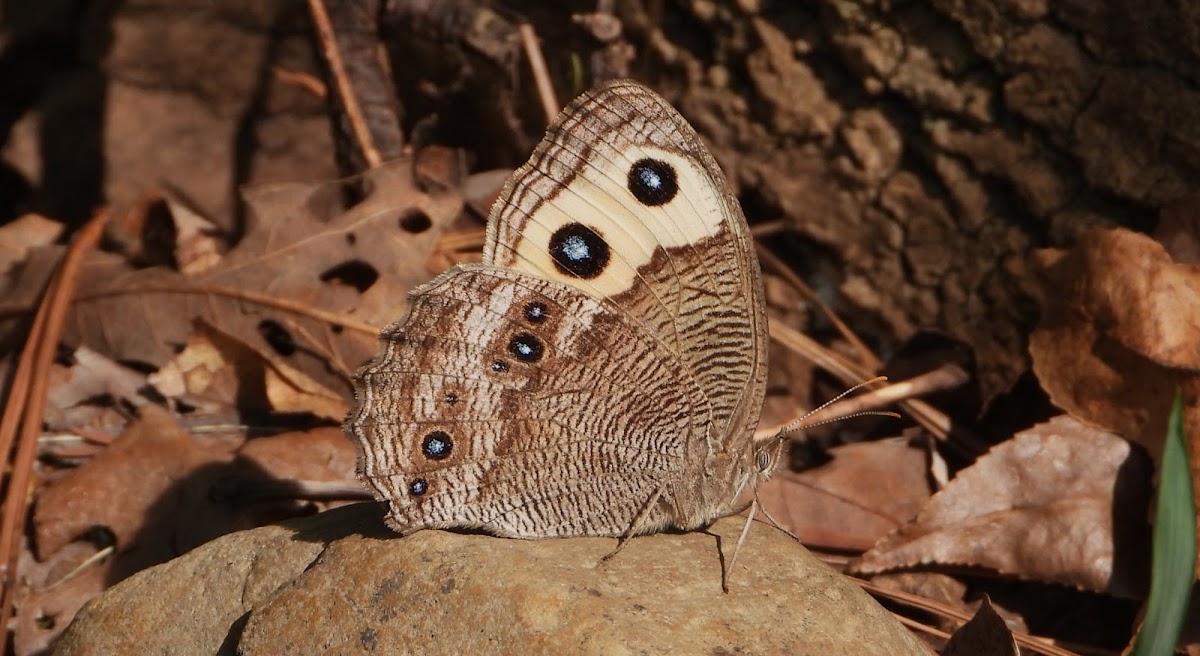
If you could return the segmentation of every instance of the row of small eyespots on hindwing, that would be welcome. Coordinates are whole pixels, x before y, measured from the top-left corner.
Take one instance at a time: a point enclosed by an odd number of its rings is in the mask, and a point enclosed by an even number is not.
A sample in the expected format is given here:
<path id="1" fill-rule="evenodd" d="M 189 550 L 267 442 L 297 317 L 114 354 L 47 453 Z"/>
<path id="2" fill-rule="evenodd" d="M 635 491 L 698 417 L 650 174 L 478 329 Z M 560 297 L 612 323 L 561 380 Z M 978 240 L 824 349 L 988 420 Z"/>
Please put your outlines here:
<path id="1" fill-rule="evenodd" d="M 543 357 L 545 349 L 540 339 L 529 332 L 521 331 L 511 337 L 508 344 L 508 352 L 522 362 L 531 363 L 537 362 Z M 442 461 L 450 456 L 454 447 L 454 439 L 446 430 L 434 430 L 425 434 L 421 441 L 421 454 L 427 459 L 433 461 Z M 534 325 L 543 323 L 549 317 L 547 305 L 539 301 L 530 301 L 523 306 L 522 315 L 527 322 Z M 415 478 L 409 483 L 408 492 L 415 497 L 420 497 L 427 493 L 429 486 L 426 478 Z M 490 365 L 491 372 L 503 374 L 509 371 L 509 365 L 503 359 L 494 359 Z M 454 404 L 460 400 L 456 392 L 447 392 L 443 399 L 446 404 Z"/>

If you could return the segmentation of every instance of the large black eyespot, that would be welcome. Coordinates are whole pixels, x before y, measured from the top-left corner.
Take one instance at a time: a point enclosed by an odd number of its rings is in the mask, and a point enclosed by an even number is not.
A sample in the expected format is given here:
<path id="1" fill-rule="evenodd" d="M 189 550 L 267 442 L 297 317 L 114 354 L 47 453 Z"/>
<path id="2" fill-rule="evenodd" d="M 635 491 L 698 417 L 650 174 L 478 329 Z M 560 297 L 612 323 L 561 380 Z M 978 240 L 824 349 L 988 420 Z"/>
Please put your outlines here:
<path id="1" fill-rule="evenodd" d="M 524 362 L 532 363 L 541 359 L 543 355 L 543 346 L 540 340 L 536 337 L 528 333 L 521 333 L 512 337 L 508 346 L 508 350 L 518 359 Z"/>
<path id="2" fill-rule="evenodd" d="M 550 238 L 549 247 L 550 255 L 557 269 L 564 274 L 570 274 L 580 278 L 589 279 L 597 277 L 605 270 L 610 258 L 610 248 L 603 238 L 586 225 L 579 223 L 569 223 L 556 230 Z"/>
<path id="3" fill-rule="evenodd" d="M 548 311 L 546 305 L 538 301 L 528 302 L 524 307 L 524 316 L 527 321 L 537 324 L 542 322 L 548 317 Z"/>
<path id="4" fill-rule="evenodd" d="M 453 446 L 453 441 L 450 435 L 443 431 L 434 431 L 429 433 L 423 438 L 422 445 L 422 451 L 426 457 L 432 460 L 442 460 L 450 456 Z"/>
<path id="5" fill-rule="evenodd" d="M 672 200 L 678 192 L 678 184 L 675 170 L 671 165 L 661 160 L 643 158 L 632 165 L 628 174 L 628 187 L 630 191 L 639 202 L 647 206 L 660 206 Z"/>
<path id="6" fill-rule="evenodd" d="M 409 491 L 411 495 L 416 496 L 424 495 L 427 491 L 428 485 L 425 479 L 417 478 L 412 481 L 409 487 Z"/>

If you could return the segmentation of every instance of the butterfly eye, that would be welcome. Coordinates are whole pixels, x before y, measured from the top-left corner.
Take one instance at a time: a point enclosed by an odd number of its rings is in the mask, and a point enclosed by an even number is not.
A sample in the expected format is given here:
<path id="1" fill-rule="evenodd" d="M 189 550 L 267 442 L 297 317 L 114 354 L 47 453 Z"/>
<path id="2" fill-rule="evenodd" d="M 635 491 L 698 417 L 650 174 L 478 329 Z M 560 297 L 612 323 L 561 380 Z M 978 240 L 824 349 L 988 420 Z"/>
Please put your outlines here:
<path id="1" fill-rule="evenodd" d="M 675 170 L 671 165 L 661 160 L 645 158 L 634 163 L 629 170 L 627 185 L 630 191 L 639 202 L 647 206 L 659 206 L 671 201 L 676 195 L 678 191 L 678 184 Z"/>
<path id="2" fill-rule="evenodd" d="M 767 449 L 760 449 L 756 455 L 756 463 L 759 473 L 768 473 L 772 467 L 772 456 Z"/>
<path id="3" fill-rule="evenodd" d="M 580 278 L 591 279 L 600 275 L 606 268 L 610 258 L 610 249 L 602 237 L 586 225 L 579 223 L 569 223 L 557 229 L 550 238 L 549 249 L 551 257 L 556 267 L 561 273 L 573 275 Z"/>

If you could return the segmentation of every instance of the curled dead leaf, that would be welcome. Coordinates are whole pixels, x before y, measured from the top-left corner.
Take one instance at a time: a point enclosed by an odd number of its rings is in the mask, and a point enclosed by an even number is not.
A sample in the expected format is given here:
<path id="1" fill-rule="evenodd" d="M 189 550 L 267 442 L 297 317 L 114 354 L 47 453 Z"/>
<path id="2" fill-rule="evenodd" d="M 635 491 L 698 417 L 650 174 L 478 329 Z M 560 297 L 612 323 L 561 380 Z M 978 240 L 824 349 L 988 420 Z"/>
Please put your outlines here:
<path id="1" fill-rule="evenodd" d="M 257 407 L 268 407 L 277 412 L 311 413 L 316 416 L 341 421 L 349 409 L 348 396 L 332 391 L 286 362 L 283 357 L 255 343 L 245 341 L 202 320 L 197 320 L 195 334 L 189 340 L 189 348 L 184 352 L 194 354 L 185 360 L 175 359 L 179 366 L 194 365 L 180 371 L 159 378 L 177 389 L 179 380 L 184 380 L 186 391 L 203 393 L 212 390 L 216 381 L 224 381 L 222 388 L 227 401 L 244 405 L 248 402 Z M 251 398 L 260 395 L 265 398 Z"/>
<path id="2" fill-rule="evenodd" d="M 1020 433 L 989 451 L 931 498 L 916 520 L 883 539 L 851 567 L 860 574 L 870 574 L 928 564 L 982 567 L 1022 579 L 1059 583 L 1125 597 L 1136 597 L 1142 592 L 1146 574 L 1146 515 L 1151 469 L 1145 455 L 1117 435 L 1095 429 L 1064 415 Z"/>
<path id="3" fill-rule="evenodd" d="M 1078 418 L 1114 432 L 1145 447 L 1155 462 L 1161 458 L 1167 418 L 1176 389 L 1183 390 L 1185 423 L 1196 504 L 1200 509 L 1200 430 L 1195 430 L 1200 424 L 1200 265 L 1175 262 L 1166 248 L 1149 237 L 1123 229 L 1088 231 L 1072 251 L 1041 254 L 1048 284 L 1043 303 L 1041 322 L 1031 335 L 1029 348 L 1036 376 L 1054 404 Z M 1185 233 L 1194 220 L 1195 199 L 1188 199 L 1165 210 L 1160 233 L 1176 253 L 1192 261 L 1195 237 Z"/>
<path id="4" fill-rule="evenodd" d="M 1042 320 L 1029 339 L 1034 371 L 1055 405 L 1074 416 L 1141 443 L 1156 460 L 1161 453 L 1165 423 L 1175 387 L 1200 372 L 1200 267 L 1174 263 L 1161 245 L 1146 236 L 1122 229 L 1087 232 L 1072 252 L 1045 257 L 1047 283 Z"/>

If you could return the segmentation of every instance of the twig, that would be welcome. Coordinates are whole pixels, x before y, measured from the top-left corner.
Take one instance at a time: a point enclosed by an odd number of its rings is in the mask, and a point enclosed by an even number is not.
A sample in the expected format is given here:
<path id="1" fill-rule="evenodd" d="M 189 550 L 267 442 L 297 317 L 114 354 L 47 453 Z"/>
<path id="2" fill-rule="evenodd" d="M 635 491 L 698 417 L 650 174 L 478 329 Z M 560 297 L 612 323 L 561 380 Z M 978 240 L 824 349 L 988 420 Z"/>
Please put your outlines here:
<path id="1" fill-rule="evenodd" d="M 90 556 L 70 571 L 57 580 L 44 586 L 41 590 L 48 591 L 74 578 L 91 566 L 101 561 L 115 552 L 115 545 L 108 545 Z"/>
<path id="2" fill-rule="evenodd" d="M 910 593 L 881 587 L 860 578 L 849 576 L 851 580 L 865 590 L 874 595 L 880 596 L 965 623 L 972 618 L 969 614 L 945 604 Z M 1052 644 L 1046 639 L 1019 632 L 1012 632 L 1014 638 L 1021 646 L 1048 656 L 1078 656 L 1076 653 Z"/>
<path id="3" fill-rule="evenodd" d="M 271 71 L 279 81 L 288 84 L 304 89 L 317 98 L 324 99 L 327 97 L 328 89 L 324 82 L 312 75 L 304 72 L 288 70 L 278 66 L 274 66 Z"/>
<path id="4" fill-rule="evenodd" d="M 528 23 L 521 23 L 518 27 L 520 38 L 536 85 L 547 123 L 553 122 L 561 108 L 555 93 L 549 74 L 534 28 Z"/>
<path id="5" fill-rule="evenodd" d="M 30 481 L 40 433 L 53 358 L 64 327 L 66 314 L 76 287 L 83 257 L 97 243 L 110 216 L 109 212 L 102 211 L 78 232 L 63 259 L 40 304 L 18 363 L 11 390 L 0 425 L 0 451 L 7 459 L 15 437 L 20 433 L 13 459 L 0 528 L 0 580 L 3 584 L 2 605 L 0 609 L 0 625 L 6 626 L 14 608 L 21 530 L 28 511 Z"/>
<path id="6" fill-rule="evenodd" d="M 862 367 L 873 372 L 881 366 L 880 361 L 866 345 L 841 319 L 832 309 L 828 307 L 804 281 L 785 263 L 771 251 L 760 243 L 756 243 L 756 248 L 759 258 L 770 266 L 773 271 L 799 292 L 804 299 L 814 304 L 857 353 Z"/>
<path id="7" fill-rule="evenodd" d="M 856 384 L 871 377 L 874 373 L 857 364 L 848 361 L 841 355 L 826 348 L 802 333 L 777 320 L 769 322 L 770 336 L 785 347 L 810 360 L 848 385 Z M 989 447 L 988 443 L 972 432 L 953 423 L 949 417 L 926 402 L 916 399 L 906 399 L 899 403 L 905 414 L 915 421 L 949 447 L 959 449 L 970 457 L 985 452 Z"/>
<path id="8" fill-rule="evenodd" d="M 893 616 L 904 626 L 915 632 L 919 632 L 934 636 L 942 640 L 947 640 L 951 637 L 950 634 L 940 629 L 912 619 L 898 613 L 892 612 Z"/>
<path id="9" fill-rule="evenodd" d="M 308 0 L 309 7 L 315 29 L 335 88 L 334 92 L 345 113 L 356 142 L 369 169 L 379 166 L 384 160 L 376 144 L 366 118 L 365 113 L 354 92 L 344 58 L 337 44 L 337 39 L 330 15 L 322 0 Z"/>
<path id="10" fill-rule="evenodd" d="M 198 284 L 187 286 L 165 284 L 136 286 L 122 289 L 100 291 L 78 297 L 75 302 L 84 302 L 101 298 L 128 294 L 153 293 L 188 294 L 221 296 L 246 301 L 316 319 L 370 335 L 378 335 L 379 327 L 350 318 L 343 314 L 317 309 L 292 300 L 272 295 L 216 285 Z"/>
<path id="11" fill-rule="evenodd" d="M 862 394 L 846 398 L 830 404 L 816 412 L 806 420 L 817 426 L 824 421 L 823 417 L 846 417 L 883 408 L 901 401 L 944 390 L 956 388 L 969 381 L 970 375 L 957 364 L 947 363 L 936 369 L 917 376 L 911 379 L 873 389 Z"/>

